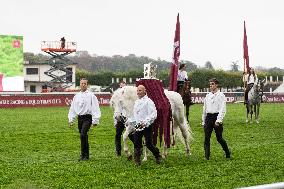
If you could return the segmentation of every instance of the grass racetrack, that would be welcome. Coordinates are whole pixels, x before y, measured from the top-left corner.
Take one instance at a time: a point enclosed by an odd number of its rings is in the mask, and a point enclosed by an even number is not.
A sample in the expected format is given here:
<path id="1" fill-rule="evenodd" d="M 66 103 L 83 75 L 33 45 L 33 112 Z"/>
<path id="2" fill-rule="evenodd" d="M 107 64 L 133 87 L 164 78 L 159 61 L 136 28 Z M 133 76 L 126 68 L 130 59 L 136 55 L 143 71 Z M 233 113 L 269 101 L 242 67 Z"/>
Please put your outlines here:
<path id="1" fill-rule="evenodd" d="M 102 117 L 99 126 L 91 129 L 89 133 L 90 151 L 90 161 L 78 162 L 80 151 L 80 143 L 77 125 L 73 128 L 69 129 L 67 118 L 68 108 L 30 108 L 0 109 L 0 188 L 200 188 L 204 189 L 211 188 L 232 188 L 280 182 L 284 182 L 284 104 L 261 104 L 260 117 L 260 123 L 245 124 L 245 107 L 241 104 L 228 104 L 224 124 L 224 136 L 232 153 L 232 160 L 226 160 L 221 147 L 217 142 L 213 131 L 211 139 L 211 158 L 208 162 L 204 159 L 203 142 L 203 129 L 201 125 L 201 105 L 193 105 L 190 110 L 190 124 L 194 135 L 194 140 L 191 144 L 192 154 L 189 158 L 185 156 L 185 146 L 180 142 L 169 150 L 169 156 L 160 165 L 156 164 L 152 155 L 138 169 L 133 162 L 127 161 L 124 154 L 120 157 L 115 157 L 114 142 L 115 129 L 113 125 L 112 110 L 108 107 L 101 107 Z M 131 143 L 131 151 L 133 147 Z"/>

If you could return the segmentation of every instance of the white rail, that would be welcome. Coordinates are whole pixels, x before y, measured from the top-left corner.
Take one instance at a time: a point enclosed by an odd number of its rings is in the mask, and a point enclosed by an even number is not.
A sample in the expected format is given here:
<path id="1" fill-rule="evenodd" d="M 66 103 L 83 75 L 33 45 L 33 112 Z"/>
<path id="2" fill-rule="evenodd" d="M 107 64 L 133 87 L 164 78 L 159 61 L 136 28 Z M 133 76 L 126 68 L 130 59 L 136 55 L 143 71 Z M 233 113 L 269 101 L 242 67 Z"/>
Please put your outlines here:
<path id="1" fill-rule="evenodd" d="M 263 185 L 251 186 L 250 187 L 238 188 L 236 189 L 284 189 L 284 182 L 280 182 L 280 183 L 267 184 Z"/>

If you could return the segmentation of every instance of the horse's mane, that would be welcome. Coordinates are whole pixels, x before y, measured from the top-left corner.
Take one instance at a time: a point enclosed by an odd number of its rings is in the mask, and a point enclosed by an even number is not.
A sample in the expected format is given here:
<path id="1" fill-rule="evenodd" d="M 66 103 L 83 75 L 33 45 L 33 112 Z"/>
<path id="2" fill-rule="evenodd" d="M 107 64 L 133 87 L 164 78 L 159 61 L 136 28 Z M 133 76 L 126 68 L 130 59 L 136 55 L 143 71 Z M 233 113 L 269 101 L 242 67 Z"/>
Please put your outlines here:
<path id="1" fill-rule="evenodd" d="M 116 103 L 118 103 L 119 99 L 120 95 L 121 97 L 122 90 L 123 89 L 119 88 L 118 89 L 114 91 L 111 97 L 110 102 L 110 106 L 114 108 L 115 108 Z"/>
<path id="2" fill-rule="evenodd" d="M 127 100 L 127 99 L 131 100 L 135 100 L 134 101 L 138 98 L 136 93 L 137 89 L 137 87 L 130 86 L 127 86 L 123 87 L 123 93 L 122 91 L 123 95 L 123 98 Z"/>
<path id="3" fill-rule="evenodd" d="M 138 98 L 136 91 L 137 91 L 137 87 L 130 86 L 126 86 L 122 88 L 121 100 L 123 101 L 123 104 L 126 111 L 126 114 L 130 117 L 132 117 L 133 113 L 134 104 L 135 102 Z"/>

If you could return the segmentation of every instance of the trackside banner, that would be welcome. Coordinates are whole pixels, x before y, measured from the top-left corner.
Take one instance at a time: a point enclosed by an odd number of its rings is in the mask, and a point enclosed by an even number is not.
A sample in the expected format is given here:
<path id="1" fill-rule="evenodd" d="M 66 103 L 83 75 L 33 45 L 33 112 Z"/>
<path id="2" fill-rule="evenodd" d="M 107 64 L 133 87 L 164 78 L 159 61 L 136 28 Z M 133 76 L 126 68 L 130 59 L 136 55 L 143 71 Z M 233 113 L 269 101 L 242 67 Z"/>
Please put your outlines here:
<path id="1" fill-rule="evenodd" d="M 17 94 L 10 95 L 4 94 L 0 94 L 0 108 L 5 108 L 28 107 L 42 107 L 65 106 L 70 106 L 71 103 L 74 96 L 74 94 L 37 94 L 33 95 L 27 94 L 23 94 L 15 95 Z M 263 98 L 264 102 L 273 103 L 284 103 L 284 94 L 264 94 Z M 224 93 L 226 97 L 227 103 L 232 103 L 239 102 L 243 101 L 243 93 Z M 100 106 L 108 106 L 112 94 L 108 93 L 106 94 L 96 94 L 99 102 Z M 197 104 L 202 104 L 207 93 L 192 93 L 192 101 Z"/>
<path id="2" fill-rule="evenodd" d="M 265 93 L 262 98 L 263 98 L 263 102 L 268 103 L 284 103 L 284 94 L 279 94 Z M 243 93 L 224 93 L 226 97 L 226 101 L 227 103 L 231 103 L 242 102 L 243 100 Z M 197 104 L 199 103 L 203 103 L 206 95 L 208 93 L 192 93 L 192 97 L 191 98 L 193 102 Z"/>
<path id="3" fill-rule="evenodd" d="M 73 98 L 75 94 L 65 94 L 59 95 L 46 94 L 42 95 L 28 96 L 24 95 L 10 96 L 6 96 L 0 95 L 0 108 L 6 108 L 25 107 L 42 107 L 63 106 L 70 106 Z M 111 96 L 110 94 L 104 94 L 102 95 L 96 95 L 98 99 L 100 106 L 104 106 L 109 105 L 109 103 Z"/>

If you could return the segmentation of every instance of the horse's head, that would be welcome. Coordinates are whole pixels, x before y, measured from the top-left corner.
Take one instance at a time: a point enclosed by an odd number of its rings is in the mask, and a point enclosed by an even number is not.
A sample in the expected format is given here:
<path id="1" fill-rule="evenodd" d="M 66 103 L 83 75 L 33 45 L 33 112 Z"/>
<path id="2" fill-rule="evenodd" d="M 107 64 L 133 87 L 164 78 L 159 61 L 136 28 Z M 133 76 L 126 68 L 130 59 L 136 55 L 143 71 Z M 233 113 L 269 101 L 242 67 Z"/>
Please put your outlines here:
<path id="1" fill-rule="evenodd" d="M 264 80 L 258 80 L 257 84 L 255 86 L 254 90 L 259 93 L 259 92 L 263 92 L 264 84 Z"/>
<path id="2" fill-rule="evenodd" d="M 137 93 L 136 94 L 137 88 L 135 87 L 129 86 L 125 86 L 124 88 L 123 86 L 123 91 L 120 98 L 121 98 L 121 104 L 120 104 L 123 108 L 127 117 L 132 117 L 133 115 L 134 104 L 135 102 L 138 98 Z"/>
<path id="3" fill-rule="evenodd" d="M 261 86 L 261 82 L 259 81 L 255 84 L 254 84 L 250 91 L 248 93 L 248 101 L 251 102 L 256 103 L 260 102 L 261 94 L 260 94 L 263 89 Z"/>
<path id="4" fill-rule="evenodd" d="M 123 90 L 124 89 L 120 88 L 115 91 L 114 92 L 110 100 L 110 105 L 112 108 L 114 112 L 114 117 L 116 118 L 120 116 L 121 114 L 122 116 L 122 109 L 120 103 L 121 105 L 122 97 L 121 99 Z"/>
<path id="5" fill-rule="evenodd" d="M 118 116 L 122 115 L 126 117 L 132 117 L 133 113 L 134 104 L 136 99 L 138 99 L 136 92 L 136 87 L 129 86 L 125 86 L 125 87 L 119 89 L 114 92 L 110 100 L 110 104 L 113 109 L 114 113 L 114 117 L 118 117 Z"/>
<path id="6" fill-rule="evenodd" d="M 184 84 L 183 88 L 184 92 L 187 92 L 191 90 L 191 82 L 189 81 L 185 81 Z"/>

